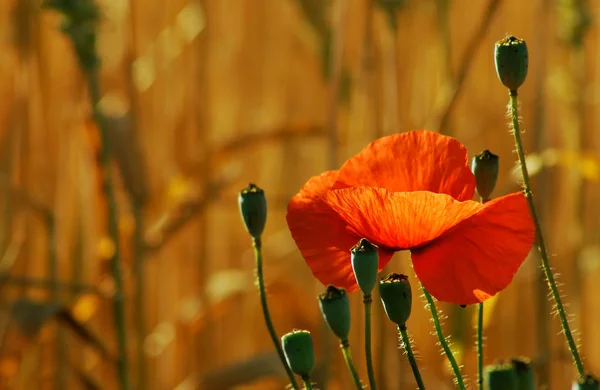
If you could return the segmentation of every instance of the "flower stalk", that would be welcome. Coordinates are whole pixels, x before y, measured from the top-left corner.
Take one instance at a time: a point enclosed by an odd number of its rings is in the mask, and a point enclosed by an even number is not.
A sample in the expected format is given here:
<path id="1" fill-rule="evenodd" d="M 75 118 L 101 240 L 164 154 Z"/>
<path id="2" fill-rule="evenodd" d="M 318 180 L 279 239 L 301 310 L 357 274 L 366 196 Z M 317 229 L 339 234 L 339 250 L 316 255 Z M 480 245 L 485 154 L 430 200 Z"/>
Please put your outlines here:
<path id="1" fill-rule="evenodd" d="M 556 283 L 555 278 L 550 266 L 546 247 L 538 216 L 536 211 L 533 194 L 531 188 L 530 182 L 521 135 L 518 110 L 518 95 L 517 90 L 509 90 L 510 101 L 509 106 L 512 125 L 512 132 L 514 136 L 515 144 L 521 168 L 524 192 L 529 206 L 536 230 L 536 241 L 542 264 L 542 268 L 556 306 L 556 311 L 559 317 L 563 333 L 565 337 L 577 371 L 580 378 L 585 377 L 585 370 L 576 344 L 572 334 L 564 307 Z"/>
<path id="2" fill-rule="evenodd" d="M 269 311 L 264 280 L 262 254 L 262 243 L 261 238 L 265 227 L 267 216 L 267 206 L 265 194 L 263 190 L 254 184 L 252 182 L 238 194 L 238 204 L 241 216 L 245 227 L 248 233 L 252 238 L 255 260 L 256 276 L 263 315 L 268 332 L 288 376 L 291 385 L 294 390 L 299 390 L 299 388 L 292 370 L 288 365 L 284 351 L 277 336 Z"/>
<path id="3" fill-rule="evenodd" d="M 445 337 L 443 333 L 437 310 L 435 304 L 431 295 L 423 285 L 421 285 L 423 292 L 428 304 L 432 317 L 434 324 L 435 331 L 439 341 L 449 361 L 457 382 L 459 389 L 466 390 L 464 382 L 460 369 Z"/>
<path id="4" fill-rule="evenodd" d="M 343 340 L 340 344 L 340 346 L 346 365 L 350 372 L 355 385 L 358 390 L 362 390 L 363 388 L 362 383 L 359 376 L 354 364 L 351 354 L 350 349 L 350 345 L 348 340 Z"/>
<path id="5" fill-rule="evenodd" d="M 499 170 L 499 158 L 488 150 L 485 150 L 474 157 L 472 163 L 472 170 L 476 179 L 476 190 L 480 197 L 481 204 L 489 201 L 497 181 Z M 477 382 L 478 390 L 483 390 L 483 385 L 484 379 L 483 374 L 483 330 L 484 308 L 484 302 L 478 303 L 477 320 Z"/>
<path id="6" fill-rule="evenodd" d="M 353 361 L 350 351 L 349 336 L 351 321 L 351 317 L 350 304 L 347 293 L 344 289 L 339 289 L 332 285 L 328 285 L 324 293 L 318 296 L 319 305 L 321 312 L 326 324 L 340 341 L 340 347 L 347 367 L 358 390 L 362 390 L 363 387 L 355 367 Z"/>
<path id="7" fill-rule="evenodd" d="M 302 377 L 304 385 L 304 389 L 307 390 L 312 390 L 313 388 L 311 380 L 309 375 L 306 375 Z"/>
<path id="8" fill-rule="evenodd" d="M 299 390 L 299 388 L 294 375 L 286 361 L 286 357 L 280 344 L 270 316 L 267 299 L 263 273 L 262 258 L 262 244 L 260 238 L 253 238 L 253 244 L 255 259 L 255 264 L 257 277 L 257 281 L 261 304 L 263 315 L 267 329 L 281 361 L 284 366 L 292 387 L 295 390 Z"/>
<path id="9" fill-rule="evenodd" d="M 410 283 L 406 275 L 393 273 L 381 279 L 379 283 L 379 292 L 387 317 L 396 324 L 402 346 L 405 350 L 419 389 L 425 389 L 423 381 L 413 352 L 410 343 L 410 339 L 407 332 L 406 323 L 410 316 L 412 308 L 412 292 Z"/>
<path id="10" fill-rule="evenodd" d="M 365 318 L 365 354 L 369 381 L 370 389 L 375 390 L 377 389 L 374 370 L 373 365 L 372 357 L 371 338 L 371 314 L 372 298 L 370 294 L 365 294 L 363 297 L 364 308 Z"/>
<path id="11" fill-rule="evenodd" d="M 352 266 L 356 280 L 363 294 L 363 299 L 365 319 L 365 353 L 367 370 L 371 390 L 377 390 L 375 373 L 373 367 L 371 340 L 371 317 L 372 297 L 371 293 L 377 282 L 378 267 L 379 263 L 378 246 L 371 244 L 367 239 L 363 238 L 351 249 L 351 260 Z"/>
<path id="12" fill-rule="evenodd" d="M 483 332 L 484 306 L 484 302 L 480 302 L 478 305 L 477 324 L 477 371 L 477 384 L 479 390 L 483 390 L 483 352 Z"/>
<path id="13" fill-rule="evenodd" d="M 406 351 L 409 362 L 417 383 L 419 390 L 425 390 L 425 386 L 419 370 L 418 365 L 410 344 L 410 340 L 408 335 L 406 325 L 401 325 L 403 326 L 398 326 L 398 330 L 402 344 Z"/>

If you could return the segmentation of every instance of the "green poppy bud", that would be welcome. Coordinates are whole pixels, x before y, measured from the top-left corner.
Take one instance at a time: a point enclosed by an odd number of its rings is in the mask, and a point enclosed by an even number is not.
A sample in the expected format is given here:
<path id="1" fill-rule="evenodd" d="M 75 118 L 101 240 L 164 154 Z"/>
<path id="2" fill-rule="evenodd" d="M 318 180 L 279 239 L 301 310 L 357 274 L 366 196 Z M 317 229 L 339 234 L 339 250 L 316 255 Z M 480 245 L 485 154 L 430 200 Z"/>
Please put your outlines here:
<path id="1" fill-rule="evenodd" d="M 331 285 L 329 285 L 323 294 L 319 295 L 319 306 L 324 319 L 327 324 L 340 341 L 348 341 L 351 322 L 351 315 L 349 299 L 344 289 L 339 289 Z"/>
<path id="2" fill-rule="evenodd" d="M 518 385 L 517 390 L 533 390 L 536 388 L 534 371 L 529 358 L 523 357 L 512 359 L 512 364 L 516 372 Z"/>
<path id="3" fill-rule="evenodd" d="M 516 91 L 522 85 L 526 78 L 528 71 L 528 49 L 525 41 L 513 36 L 508 36 L 503 39 L 496 42 L 495 47 L 495 63 L 497 75 L 502 83 L 511 91 Z"/>
<path id="4" fill-rule="evenodd" d="M 245 224 L 246 229 L 251 236 L 255 239 L 260 239 L 266 223 L 267 211 L 266 198 L 263 190 L 251 183 L 248 187 L 244 189 L 239 193 L 238 200 L 240 211 Z"/>
<path id="5" fill-rule="evenodd" d="M 476 189 L 478 194 L 484 202 L 485 201 L 489 200 L 496 184 L 499 172 L 499 157 L 488 150 L 485 150 L 474 156 L 472 160 L 472 171 L 476 180 Z"/>
<path id="6" fill-rule="evenodd" d="M 363 238 L 351 249 L 351 261 L 354 273 L 358 284 L 364 295 L 370 295 L 377 281 L 378 268 L 379 264 L 378 247 L 372 244 L 367 239 Z"/>
<path id="7" fill-rule="evenodd" d="M 314 365 L 315 360 L 314 351 L 314 347 L 312 337 L 309 331 L 303 330 L 294 330 L 291 332 L 286 334 L 281 338 L 282 346 L 288 365 L 293 372 L 303 377 L 308 376 Z"/>
<path id="8" fill-rule="evenodd" d="M 507 363 L 500 363 L 492 365 L 486 367 L 484 381 L 487 385 L 487 390 L 513 390 L 518 389 L 518 377 L 514 365 L 509 362 Z"/>
<path id="9" fill-rule="evenodd" d="M 591 374 L 587 374 L 582 378 L 573 383 L 572 388 L 572 390 L 600 390 L 600 383 L 597 378 L 593 375 Z"/>
<path id="10" fill-rule="evenodd" d="M 412 293 L 410 284 L 407 275 L 392 273 L 379 281 L 379 292 L 386 313 L 389 319 L 400 327 L 404 326 L 411 313 L 412 301 Z"/>

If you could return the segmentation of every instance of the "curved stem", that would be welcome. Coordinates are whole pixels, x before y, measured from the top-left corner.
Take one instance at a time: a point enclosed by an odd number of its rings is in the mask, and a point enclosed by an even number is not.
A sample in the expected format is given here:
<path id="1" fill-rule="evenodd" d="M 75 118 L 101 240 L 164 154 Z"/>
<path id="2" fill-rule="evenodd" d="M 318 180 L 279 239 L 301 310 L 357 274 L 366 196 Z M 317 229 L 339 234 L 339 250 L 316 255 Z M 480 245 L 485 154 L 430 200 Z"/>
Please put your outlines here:
<path id="1" fill-rule="evenodd" d="M 350 350 L 350 346 L 348 340 L 342 341 L 340 346 L 342 350 L 343 356 L 346 364 L 352 376 L 354 382 L 356 386 L 357 390 L 363 390 L 363 387 L 360 378 L 356 369 L 354 365 Z"/>
<path id="2" fill-rule="evenodd" d="M 483 390 L 483 327 L 484 307 L 484 303 L 480 302 L 478 305 L 478 314 L 477 337 L 477 369 L 478 374 L 477 381 L 479 390 Z"/>
<path id="3" fill-rule="evenodd" d="M 405 325 L 397 327 L 398 328 L 403 346 L 406 350 L 408 359 L 410 364 L 418 386 L 419 390 L 425 390 L 425 386 L 420 373 L 419 368 L 410 344 L 410 340 L 408 335 L 407 330 Z"/>
<path id="4" fill-rule="evenodd" d="M 483 381 L 484 383 L 483 374 L 483 329 L 484 307 L 484 303 L 480 302 L 478 305 L 478 311 L 477 334 L 477 378 L 478 390 L 483 390 Z M 480 199 L 481 203 L 487 203 L 492 199 L 489 197 L 486 198 L 482 197 Z"/>
<path id="5" fill-rule="evenodd" d="M 455 359 L 447 341 L 444 336 L 438 314 L 433 298 L 423 285 L 421 285 L 423 292 L 428 304 L 431 313 L 435 328 L 436 334 L 443 349 L 450 363 L 459 387 L 462 390 L 466 390 L 463 378 L 458 365 Z"/>
<path id="6" fill-rule="evenodd" d="M 284 366 L 292 387 L 295 390 L 299 390 L 299 388 L 294 375 L 286 361 L 285 356 L 272 322 L 271 319 L 268 307 L 264 282 L 262 262 L 262 244 L 260 239 L 253 239 L 253 245 L 256 265 L 257 281 L 262 309 L 267 329 L 281 361 Z"/>
<path id="7" fill-rule="evenodd" d="M 547 251 L 538 216 L 535 207 L 533 195 L 531 188 L 520 132 L 520 127 L 518 113 L 518 95 L 517 91 L 510 91 L 510 113 L 515 144 L 520 163 L 523 180 L 524 193 L 527 199 L 536 230 L 536 240 L 542 263 L 542 268 L 556 306 L 556 311 L 560 319 L 562 330 L 565 337 L 580 379 L 584 377 L 585 373 L 582 361 L 574 339 L 572 335 L 565 311 L 555 280 L 554 275 L 550 267 Z"/>
<path id="8" fill-rule="evenodd" d="M 372 299 L 370 294 L 368 295 L 364 295 L 363 299 L 365 316 L 365 352 L 366 360 L 370 389 L 375 390 L 377 389 L 374 372 L 372 359 L 371 340 L 371 309 Z"/>
<path id="9" fill-rule="evenodd" d="M 306 376 L 302 376 L 303 381 L 304 385 L 304 390 L 312 390 L 313 388 L 310 378 L 308 375 L 304 375 Z"/>

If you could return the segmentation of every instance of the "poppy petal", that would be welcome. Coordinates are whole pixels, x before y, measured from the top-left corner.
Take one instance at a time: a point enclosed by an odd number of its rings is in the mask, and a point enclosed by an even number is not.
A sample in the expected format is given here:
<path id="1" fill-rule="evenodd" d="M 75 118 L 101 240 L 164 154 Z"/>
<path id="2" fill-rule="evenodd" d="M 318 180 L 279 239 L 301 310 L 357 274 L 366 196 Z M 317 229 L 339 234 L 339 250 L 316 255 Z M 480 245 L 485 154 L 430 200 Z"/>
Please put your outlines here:
<path id="1" fill-rule="evenodd" d="M 446 194 L 438 194 L 427 191 L 403 192 L 391 192 L 383 188 L 365 187 L 357 187 L 328 191 L 323 198 L 330 208 L 349 226 L 349 230 L 357 237 L 365 237 L 370 241 L 393 251 L 415 248 L 426 244 L 442 235 L 464 220 L 471 217 L 485 206 L 473 201 L 460 202 Z"/>
<path id="2" fill-rule="evenodd" d="M 308 201 L 316 199 L 323 196 L 326 192 L 330 190 L 333 184 L 337 180 L 338 171 L 332 170 L 331 171 L 327 171 L 317 176 L 315 176 L 309 179 L 294 198 L 301 198 Z"/>
<path id="3" fill-rule="evenodd" d="M 426 289 L 438 300 L 458 304 L 471 304 L 484 301 L 507 287 L 532 248 L 535 236 L 535 229 L 525 197 L 519 192 L 487 202 L 479 212 L 464 220 L 430 244 L 412 251 L 413 268 Z"/>
<path id="4" fill-rule="evenodd" d="M 286 219 L 293 238 L 301 253 L 315 277 L 325 285 L 331 284 L 340 288 L 344 288 L 349 292 L 355 291 L 358 287 L 353 272 L 350 259 L 350 250 L 362 237 L 349 230 L 346 221 L 337 213 L 331 209 L 323 199 L 338 174 L 334 170 L 311 178 L 297 195 L 293 197 L 289 204 Z M 380 270 L 388 263 L 394 253 L 383 250 L 380 253 Z"/>
<path id="5" fill-rule="evenodd" d="M 346 161 L 340 170 L 333 189 L 364 186 L 384 188 L 393 192 L 428 191 L 447 194 L 458 200 L 472 200 L 475 189 L 475 179 L 468 165 L 467 150 L 460 142 L 453 138 L 429 131 L 419 130 L 383 137 L 371 143 L 360 152 Z"/>

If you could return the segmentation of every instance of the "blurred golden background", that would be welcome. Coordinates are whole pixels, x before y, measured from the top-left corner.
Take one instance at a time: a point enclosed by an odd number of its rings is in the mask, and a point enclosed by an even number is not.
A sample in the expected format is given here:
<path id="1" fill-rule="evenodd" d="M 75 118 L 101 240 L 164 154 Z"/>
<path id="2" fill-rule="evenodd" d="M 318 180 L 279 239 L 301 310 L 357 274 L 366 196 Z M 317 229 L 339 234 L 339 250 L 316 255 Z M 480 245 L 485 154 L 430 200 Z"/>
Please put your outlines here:
<path id="1" fill-rule="evenodd" d="M 492 45 L 508 33 L 527 39 L 530 55 L 529 77 L 520 93 L 526 148 L 549 248 L 588 370 L 600 373 L 600 335 L 593 328 L 600 317 L 600 261 L 600 134 L 598 128 L 600 30 L 594 24 L 600 3 L 580 0 L 404 0 L 390 12 L 381 0 L 103 0 L 100 45 L 102 61 L 102 107 L 108 116 L 117 182 L 120 230 L 122 244 L 130 376 L 135 389 L 282 389 L 286 380 L 265 329 L 255 285 L 251 241 L 244 230 L 237 207 L 237 192 L 253 181 L 266 190 L 269 210 L 264 242 L 265 271 L 272 314 L 279 335 L 298 327 L 312 331 L 319 359 L 315 377 L 320 389 L 346 389 L 352 386 L 336 343 L 323 326 L 315 296 L 323 290 L 299 255 L 285 223 L 286 204 L 310 176 L 341 165 L 346 158 L 382 135 L 422 128 L 443 132 L 459 139 L 473 155 L 486 148 L 501 156 L 501 175 L 495 196 L 520 189 L 513 171 L 515 158 L 505 115 L 508 96 L 495 75 Z M 116 389 L 113 283 L 108 262 L 115 245 L 107 236 L 98 157 L 98 132 L 91 119 L 86 83 L 66 37 L 59 31 L 60 15 L 40 8 L 40 0 L 5 0 L 0 3 L 0 293 L 0 389 Z M 576 375 L 557 320 L 553 315 L 534 250 L 509 287 L 487 305 L 485 362 L 525 354 L 533 359 L 540 381 L 553 389 L 567 389 Z M 381 389 L 414 388 L 414 378 L 398 344 L 396 330 L 375 304 L 374 360 Z M 426 385 L 433 389 L 451 389 L 453 380 L 417 291 L 409 326 Z M 446 316 L 445 328 L 472 387 L 476 384 L 473 309 L 440 304 Z M 353 296 L 353 353 L 364 381 L 366 376 L 362 350 L 362 314 L 360 297 Z M 387 269 L 414 276 L 407 254 L 398 254 Z"/>

